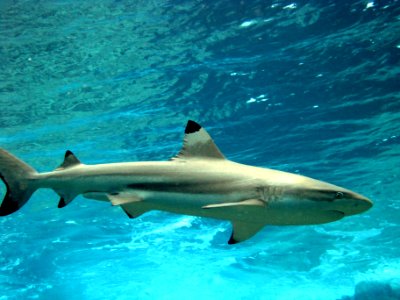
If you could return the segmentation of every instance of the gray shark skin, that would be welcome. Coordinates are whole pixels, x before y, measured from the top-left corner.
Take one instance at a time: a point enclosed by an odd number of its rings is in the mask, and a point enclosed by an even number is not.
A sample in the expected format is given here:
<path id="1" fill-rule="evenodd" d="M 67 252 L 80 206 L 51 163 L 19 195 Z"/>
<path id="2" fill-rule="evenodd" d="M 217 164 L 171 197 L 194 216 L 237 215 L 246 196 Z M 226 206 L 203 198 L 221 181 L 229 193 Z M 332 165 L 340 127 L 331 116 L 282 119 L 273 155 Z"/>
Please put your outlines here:
<path id="1" fill-rule="evenodd" d="M 349 190 L 327 183 L 300 175 L 269 169 L 250 166 L 233 162 L 225 158 L 204 128 L 193 121 L 188 121 L 185 131 L 184 143 L 180 153 L 169 161 L 159 162 L 136 162 L 87 165 L 80 162 L 70 150 L 66 152 L 64 162 L 52 172 L 39 173 L 7 151 L 0 149 L 0 177 L 5 183 L 7 191 L 0 207 L 0 216 L 6 216 L 20 209 L 38 188 L 52 188 L 61 198 L 57 207 L 65 207 L 78 195 L 82 195 L 86 198 L 109 202 L 122 208 L 131 219 L 152 210 L 160 210 L 174 213 L 228 220 L 232 222 L 233 230 L 228 243 L 233 244 L 246 240 L 255 234 L 266 225 L 297 225 L 329 223 L 344 217 L 361 213 L 371 208 L 373 204 L 368 198 Z"/>

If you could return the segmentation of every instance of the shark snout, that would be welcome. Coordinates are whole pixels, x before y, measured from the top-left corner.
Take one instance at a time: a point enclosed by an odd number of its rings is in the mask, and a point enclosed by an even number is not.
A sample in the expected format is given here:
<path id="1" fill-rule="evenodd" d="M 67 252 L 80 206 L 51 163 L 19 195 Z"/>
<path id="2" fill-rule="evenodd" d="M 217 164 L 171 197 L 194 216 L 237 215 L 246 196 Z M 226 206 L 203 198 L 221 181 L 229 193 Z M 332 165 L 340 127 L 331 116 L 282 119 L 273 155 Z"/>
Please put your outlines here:
<path id="1" fill-rule="evenodd" d="M 362 213 L 366 211 L 372 207 L 373 206 L 373 202 L 369 199 L 359 194 L 354 193 L 350 193 L 349 197 L 347 199 L 337 200 L 338 202 L 338 206 L 339 206 L 337 210 L 342 212 L 345 216 L 348 216 Z"/>

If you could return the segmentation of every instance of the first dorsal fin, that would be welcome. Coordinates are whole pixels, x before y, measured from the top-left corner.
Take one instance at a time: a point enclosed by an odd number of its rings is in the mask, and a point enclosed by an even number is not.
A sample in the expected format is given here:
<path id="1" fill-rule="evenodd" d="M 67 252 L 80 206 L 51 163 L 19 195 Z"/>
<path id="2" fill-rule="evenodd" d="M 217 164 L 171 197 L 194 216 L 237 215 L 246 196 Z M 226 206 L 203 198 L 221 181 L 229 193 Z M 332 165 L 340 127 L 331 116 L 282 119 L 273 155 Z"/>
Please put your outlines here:
<path id="1" fill-rule="evenodd" d="M 195 122 L 191 120 L 189 120 L 185 129 L 185 133 L 183 145 L 180 152 L 172 159 L 179 159 L 202 158 L 225 159 L 224 155 L 223 155 L 207 132 L 202 126 Z"/>
<path id="2" fill-rule="evenodd" d="M 81 163 L 77 157 L 69 150 L 67 150 L 65 154 L 64 160 L 63 163 L 55 170 L 61 170 L 75 166 L 81 164 Z"/>

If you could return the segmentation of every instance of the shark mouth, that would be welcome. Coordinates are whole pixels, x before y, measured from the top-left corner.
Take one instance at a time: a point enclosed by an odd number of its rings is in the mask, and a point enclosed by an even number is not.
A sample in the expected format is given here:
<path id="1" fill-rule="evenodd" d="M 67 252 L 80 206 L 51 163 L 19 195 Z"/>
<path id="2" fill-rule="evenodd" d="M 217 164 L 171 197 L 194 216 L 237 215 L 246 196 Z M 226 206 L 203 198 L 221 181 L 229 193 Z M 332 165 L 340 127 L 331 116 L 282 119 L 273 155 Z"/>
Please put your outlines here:
<path id="1" fill-rule="evenodd" d="M 337 216 L 338 218 L 339 219 L 340 219 L 346 216 L 346 215 L 343 211 L 335 210 L 331 210 L 328 212 L 331 212 Z"/>

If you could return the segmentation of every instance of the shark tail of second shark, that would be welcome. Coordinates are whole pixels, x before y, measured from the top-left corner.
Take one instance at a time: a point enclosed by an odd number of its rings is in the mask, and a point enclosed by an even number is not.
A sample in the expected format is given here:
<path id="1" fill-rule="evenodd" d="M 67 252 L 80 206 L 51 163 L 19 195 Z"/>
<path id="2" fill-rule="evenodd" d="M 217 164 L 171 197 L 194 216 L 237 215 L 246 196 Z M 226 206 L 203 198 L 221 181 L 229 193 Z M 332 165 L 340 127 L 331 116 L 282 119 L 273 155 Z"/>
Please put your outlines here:
<path id="1" fill-rule="evenodd" d="M 0 177 L 6 187 L 6 194 L 0 206 L 0 216 L 6 216 L 18 210 L 26 203 L 37 188 L 34 183 L 36 175 L 39 173 L 27 164 L 8 152 L 0 148 Z"/>

